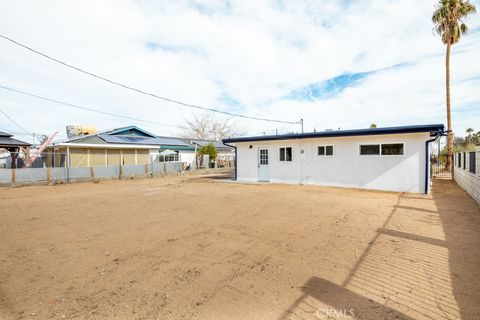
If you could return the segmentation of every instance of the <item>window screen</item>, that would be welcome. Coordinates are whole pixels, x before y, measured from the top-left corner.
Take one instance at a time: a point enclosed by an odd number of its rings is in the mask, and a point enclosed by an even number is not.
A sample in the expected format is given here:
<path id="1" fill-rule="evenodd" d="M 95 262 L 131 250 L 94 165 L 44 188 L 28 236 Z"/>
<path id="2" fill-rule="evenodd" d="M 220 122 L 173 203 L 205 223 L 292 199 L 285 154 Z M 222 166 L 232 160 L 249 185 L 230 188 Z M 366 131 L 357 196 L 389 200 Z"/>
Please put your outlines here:
<path id="1" fill-rule="evenodd" d="M 317 148 L 318 152 L 316 153 L 320 156 L 332 156 L 333 154 L 333 146 L 331 145 L 327 146 L 318 146 Z"/>
<path id="2" fill-rule="evenodd" d="M 286 150 L 286 161 L 292 161 L 292 148 L 290 147 L 285 148 Z"/>
<path id="3" fill-rule="evenodd" d="M 292 147 L 283 147 L 285 148 L 280 148 L 280 159 L 278 159 L 282 162 L 286 161 L 291 162 L 292 160 Z"/>
<path id="4" fill-rule="evenodd" d="M 360 155 L 379 155 L 380 153 L 380 145 L 360 145 Z"/>
<path id="5" fill-rule="evenodd" d="M 326 155 L 329 156 L 333 155 L 333 146 L 326 146 Z"/>
<path id="6" fill-rule="evenodd" d="M 402 143 L 398 143 L 396 144 L 382 144 L 381 147 L 381 154 L 384 155 L 403 155 L 404 153 L 404 144 Z"/>
<path id="7" fill-rule="evenodd" d="M 474 152 L 469 152 L 469 172 L 472 173 L 476 173 L 476 153 Z"/>

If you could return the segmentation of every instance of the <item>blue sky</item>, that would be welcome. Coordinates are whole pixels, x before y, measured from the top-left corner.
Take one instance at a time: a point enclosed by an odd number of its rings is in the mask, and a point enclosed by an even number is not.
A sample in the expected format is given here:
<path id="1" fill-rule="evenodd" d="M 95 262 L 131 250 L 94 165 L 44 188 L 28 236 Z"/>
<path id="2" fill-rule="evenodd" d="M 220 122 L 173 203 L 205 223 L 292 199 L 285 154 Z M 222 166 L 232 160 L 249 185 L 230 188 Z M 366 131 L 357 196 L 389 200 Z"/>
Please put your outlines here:
<path id="1" fill-rule="evenodd" d="M 294 101 L 306 101 L 310 100 L 316 102 L 319 100 L 325 100 L 337 97 L 346 89 L 350 87 L 354 87 L 367 77 L 368 75 L 373 73 L 373 71 L 369 72 L 351 73 L 347 72 L 321 82 L 310 84 L 292 92 L 285 98 Z"/>
<path id="2" fill-rule="evenodd" d="M 46 53 L 112 79 L 168 97 L 203 106 L 260 117 L 268 117 L 293 121 L 304 118 L 306 130 L 337 128 L 364 128 L 374 121 L 379 126 L 388 126 L 429 123 L 445 123 L 444 54 L 445 47 L 434 33 L 430 17 L 436 2 L 408 0 L 396 1 L 385 0 L 347 1 L 177 1 L 89 0 L 76 3 L 61 1 L 14 1 L 0 0 L 0 32 Z M 93 106 L 102 110 L 177 125 L 199 112 L 129 92 L 64 68 L 30 53 L 0 39 L 0 84 L 80 105 Z M 0 90 L 0 108 L 29 131 L 43 133 L 59 131 L 64 135 L 64 126 L 72 124 L 92 124 L 102 129 L 134 124 L 161 135 L 174 135 L 180 132 L 174 128 L 134 122 L 67 108 Z M 480 14 L 466 20 L 472 30 L 452 51 L 452 98 L 454 131 L 460 135 L 470 126 L 480 131 Z M 298 131 L 300 127 L 233 118 L 234 123 L 251 134 Z M 10 121 L 0 115 L 0 129 L 22 134 Z M 480 2 L 472 1 L 480 9 Z"/>

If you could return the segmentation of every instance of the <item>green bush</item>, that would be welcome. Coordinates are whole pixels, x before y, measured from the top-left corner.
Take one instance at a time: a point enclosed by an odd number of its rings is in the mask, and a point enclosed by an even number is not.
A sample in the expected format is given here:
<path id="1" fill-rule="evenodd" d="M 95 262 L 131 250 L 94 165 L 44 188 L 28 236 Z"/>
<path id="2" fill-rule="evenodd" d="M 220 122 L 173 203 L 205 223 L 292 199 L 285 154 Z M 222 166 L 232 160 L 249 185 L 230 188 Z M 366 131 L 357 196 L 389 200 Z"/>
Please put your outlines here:
<path id="1" fill-rule="evenodd" d="M 197 152 L 198 155 L 209 155 L 209 158 L 211 161 L 216 159 L 217 155 L 217 150 L 213 144 L 214 143 L 210 143 L 206 145 L 199 148 Z"/>

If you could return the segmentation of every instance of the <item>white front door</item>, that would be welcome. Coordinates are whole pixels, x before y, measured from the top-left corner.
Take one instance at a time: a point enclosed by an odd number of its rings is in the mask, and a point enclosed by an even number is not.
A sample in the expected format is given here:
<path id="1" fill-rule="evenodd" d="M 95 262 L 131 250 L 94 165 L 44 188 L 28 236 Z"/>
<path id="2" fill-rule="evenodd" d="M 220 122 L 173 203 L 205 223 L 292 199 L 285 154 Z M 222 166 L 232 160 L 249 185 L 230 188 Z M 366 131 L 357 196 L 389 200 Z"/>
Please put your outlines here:
<path id="1" fill-rule="evenodd" d="M 269 166 L 268 168 L 269 162 L 269 156 L 268 149 L 267 149 L 262 148 L 258 149 L 258 180 L 261 181 L 265 181 L 263 182 L 269 181 Z"/>
<path id="2" fill-rule="evenodd" d="M 300 145 L 300 183 L 303 184 L 307 184 L 311 183 L 311 176 L 310 176 L 308 168 L 310 167 L 310 160 L 308 146 L 304 145 Z"/>

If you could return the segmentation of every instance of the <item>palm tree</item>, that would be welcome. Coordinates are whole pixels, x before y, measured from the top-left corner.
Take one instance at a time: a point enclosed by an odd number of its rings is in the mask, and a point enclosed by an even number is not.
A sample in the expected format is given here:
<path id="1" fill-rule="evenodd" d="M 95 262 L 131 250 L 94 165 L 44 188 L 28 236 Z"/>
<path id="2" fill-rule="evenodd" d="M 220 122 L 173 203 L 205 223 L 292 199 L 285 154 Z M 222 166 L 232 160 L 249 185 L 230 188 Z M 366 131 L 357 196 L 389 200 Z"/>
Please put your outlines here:
<path id="1" fill-rule="evenodd" d="M 453 137 L 451 123 L 450 83 L 450 54 L 451 46 L 459 41 L 462 35 L 466 33 L 468 29 L 466 24 L 462 20 L 462 18 L 466 18 L 467 16 L 476 12 L 475 6 L 468 1 L 470 0 L 440 0 L 432 16 L 432 22 L 436 25 L 434 29 L 441 37 L 442 41 L 446 46 L 446 94 L 447 116 L 447 158 L 446 165 L 447 169 L 451 170 L 452 157 L 453 153 Z"/>
<path id="2" fill-rule="evenodd" d="M 467 135 L 465 139 L 468 143 L 473 143 L 473 137 L 474 139 L 473 135 L 474 129 L 472 128 L 467 128 L 466 131 Z"/>

